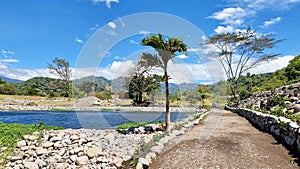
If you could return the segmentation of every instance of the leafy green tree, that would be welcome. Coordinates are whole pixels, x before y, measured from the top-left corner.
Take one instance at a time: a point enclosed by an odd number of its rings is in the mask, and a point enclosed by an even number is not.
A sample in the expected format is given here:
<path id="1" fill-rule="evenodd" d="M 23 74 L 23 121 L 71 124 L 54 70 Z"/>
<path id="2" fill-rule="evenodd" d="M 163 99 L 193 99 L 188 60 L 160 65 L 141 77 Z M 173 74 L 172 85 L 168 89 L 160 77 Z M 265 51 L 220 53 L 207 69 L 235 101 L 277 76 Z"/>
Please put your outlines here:
<path id="1" fill-rule="evenodd" d="M 285 73 L 289 81 L 296 81 L 300 79 L 300 55 L 297 56 L 288 63 L 290 64 L 286 67 L 285 72 L 287 73 Z"/>
<path id="2" fill-rule="evenodd" d="M 163 80 L 163 77 L 155 74 L 150 74 L 149 72 L 151 68 L 151 65 L 147 64 L 145 61 L 140 59 L 138 63 L 133 69 L 131 74 L 133 74 L 129 79 L 128 86 L 129 94 L 129 98 L 133 99 L 134 103 L 135 104 L 139 105 L 143 103 L 143 94 L 145 93 L 149 96 L 154 91 L 160 88 L 160 82 L 164 81 Z M 142 56 L 147 54 L 142 53 Z"/>
<path id="3" fill-rule="evenodd" d="M 3 81 L 0 77 L 0 94 L 15 95 L 17 92 L 17 90 L 14 85 L 10 83 L 6 83 L 6 81 Z"/>
<path id="4" fill-rule="evenodd" d="M 71 70 L 69 66 L 69 62 L 64 59 L 55 58 L 52 62 L 54 63 L 50 64 L 48 62 L 48 68 L 50 71 L 50 72 L 55 74 L 58 75 L 65 84 L 65 91 L 64 89 L 65 95 L 66 97 L 70 97 L 72 96 L 71 85 L 71 79 L 70 81 L 71 75 Z"/>
<path id="5" fill-rule="evenodd" d="M 239 77 L 244 73 L 250 69 L 258 65 L 270 60 L 275 59 L 278 54 L 265 54 L 264 50 L 269 48 L 273 48 L 277 43 L 283 40 L 276 40 L 272 38 L 272 34 L 260 34 L 256 33 L 249 27 L 246 31 L 218 34 L 211 37 L 208 41 L 203 44 L 213 46 L 217 48 L 216 52 L 215 52 L 210 55 L 216 56 L 225 71 L 229 84 L 232 95 L 236 100 L 239 80 Z"/>
<path id="6" fill-rule="evenodd" d="M 201 104 L 202 107 L 204 107 L 204 103 L 205 99 L 206 99 L 210 98 L 211 94 L 211 89 L 210 87 L 205 85 L 202 85 L 198 87 L 198 91 L 200 96 Z"/>
<path id="7" fill-rule="evenodd" d="M 166 133 L 170 132 L 170 112 L 169 108 L 170 104 L 169 97 L 169 85 L 168 81 L 169 79 L 167 67 L 168 66 L 168 62 L 172 60 L 176 55 L 183 52 L 184 54 L 187 50 L 187 46 L 183 41 L 178 38 L 171 38 L 167 39 L 163 38 L 162 34 L 159 33 L 158 35 L 151 35 L 148 37 L 143 39 L 141 45 L 146 46 L 150 46 L 154 48 L 157 51 L 158 55 L 154 55 L 150 54 L 142 56 L 142 59 L 146 61 L 149 65 L 156 66 L 162 68 L 164 71 L 165 90 L 166 96 Z"/>
<path id="8" fill-rule="evenodd" d="M 95 96 L 99 99 L 102 100 L 107 100 L 112 99 L 111 93 L 107 91 L 103 91 L 101 92 L 95 92 Z"/>

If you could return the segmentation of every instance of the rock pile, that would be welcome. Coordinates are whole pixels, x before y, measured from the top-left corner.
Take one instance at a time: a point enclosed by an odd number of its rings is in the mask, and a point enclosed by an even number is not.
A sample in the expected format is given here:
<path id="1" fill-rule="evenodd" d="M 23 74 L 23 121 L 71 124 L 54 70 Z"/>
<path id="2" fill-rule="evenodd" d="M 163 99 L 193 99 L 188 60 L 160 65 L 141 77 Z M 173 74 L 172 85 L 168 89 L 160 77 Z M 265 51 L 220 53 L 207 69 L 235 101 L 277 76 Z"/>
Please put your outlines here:
<path id="1" fill-rule="evenodd" d="M 150 134 L 155 132 L 162 131 L 164 130 L 163 126 L 160 124 L 149 124 L 149 125 L 137 127 L 129 127 L 128 129 L 118 130 L 117 131 L 122 134 Z"/>
<path id="2" fill-rule="evenodd" d="M 300 83 L 296 83 L 296 84 L 285 86 L 277 88 L 272 91 L 259 92 L 240 102 L 240 106 L 245 107 L 249 107 L 264 110 L 267 103 L 268 98 L 269 98 L 275 95 L 274 94 L 278 95 L 286 100 L 285 104 L 289 104 L 289 108 L 294 110 L 294 113 L 300 112 Z"/>
<path id="3" fill-rule="evenodd" d="M 137 146 L 139 146 L 142 140 L 151 140 L 153 135 L 154 134 L 145 134 L 125 135 L 113 130 L 104 130 L 82 129 L 65 129 L 67 130 L 46 131 L 39 141 L 38 133 L 34 133 L 31 135 L 24 136 L 24 140 L 22 140 L 17 143 L 17 147 L 15 151 L 15 156 L 10 157 L 9 161 L 6 165 L 6 168 L 28 168 L 32 169 L 47 168 L 63 169 L 80 167 L 85 168 L 113 168 L 120 167 L 124 161 L 129 160 L 134 153 Z"/>

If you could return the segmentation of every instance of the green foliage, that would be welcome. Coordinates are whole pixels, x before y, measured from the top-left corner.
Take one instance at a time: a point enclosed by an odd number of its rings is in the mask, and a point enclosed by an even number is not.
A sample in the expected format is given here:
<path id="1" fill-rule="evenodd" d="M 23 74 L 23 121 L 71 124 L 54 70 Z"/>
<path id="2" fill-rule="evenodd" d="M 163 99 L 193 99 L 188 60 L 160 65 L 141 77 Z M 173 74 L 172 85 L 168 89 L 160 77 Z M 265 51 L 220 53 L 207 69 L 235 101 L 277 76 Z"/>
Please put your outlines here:
<path id="1" fill-rule="evenodd" d="M 124 123 L 115 127 L 117 129 L 115 130 L 120 130 L 127 129 L 131 127 L 136 127 L 145 126 L 149 124 L 157 124 L 162 122 L 130 122 L 128 123 Z"/>
<path id="2" fill-rule="evenodd" d="M 16 145 L 17 141 L 22 140 L 24 135 L 32 134 L 34 132 L 40 132 L 42 135 L 43 130 L 54 130 L 63 129 L 62 127 L 54 126 L 47 126 L 43 123 L 41 122 L 37 124 L 18 124 L 14 123 L 10 124 L 7 124 L 0 122 L 0 147 L 7 147 L 7 149 L 1 152 L 0 150 L 1 157 L 0 155 L 0 162 L 2 159 L 5 163 L 7 156 L 11 154 L 13 149 Z"/>
<path id="3" fill-rule="evenodd" d="M 101 100 L 107 100 L 112 99 L 111 93 L 106 91 L 102 91 L 104 92 L 97 92 L 95 93 L 95 97 L 96 97 Z"/>
<path id="4" fill-rule="evenodd" d="M 294 58 L 294 59 L 290 61 L 288 66 L 286 67 L 285 71 L 286 77 L 287 77 L 289 81 L 295 82 L 299 82 L 300 78 L 300 55 L 299 55 Z"/>
<path id="5" fill-rule="evenodd" d="M 64 96 L 65 94 L 64 87 L 65 89 L 64 83 L 62 80 L 45 77 L 35 77 L 33 78 L 23 82 L 15 83 L 18 93 L 16 94 L 23 95 L 29 95 L 44 96 L 55 97 Z"/>
<path id="6" fill-rule="evenodd" d="M 181 99 L 181 94 L 179 90 L 177 88 L 174 93 L 175 94 L 170 95 L 170 101 L 172 102 L 176 101 L 180 101 Z"/>
<path id="7" fill-rule="evenodd" d="M 70 81 L 71 76 L 71 72 L 72 72 L 70 68 L 69 67 L 69 62 L 64 59 L 55 58 L 52 62 L 52 64 L 48 64 L 48 68 L 50 71 L 50 72 L 55 74 L 59 76 L 63 82 L 64 84 L 64 96 L 66 97 L 70 97 L 72 96 L 71 85 L 71 79 Z"/>
<path id="8" fill-rule="evenodd" d="M 240 100 L 243 100 L 248 98 L 253 94 L 249 91 L 247 90 L 243 90 L 239 92 L 239 96 Z"/>
<path id="9" fill-rule="evenodd" d="M 183 94 L 182 94 L 185 98 L 185 99 L 190 105 L 191 106 L 197 106 L 197 104 L 200 100 L 200 95 L 197 88 L 194 89 L 183 91 Z"/>
<path id="10" fill-rule="evenodd" d="M 15 95 L 17 93 L 17 89 L 16 88 L 13 84 L 9 83 L 7 83 L 4 81 L 0 81 L 0 94 Z"/>
<path id="11" fill-rule="evenodd" d="M 265 108 L 266 106 L 266 110 L 270 111 L 273 107 L 278 106 L 283 107 L 285 106 L 284 101 L 285 101 L 283 97 L 277 94 L 273 94 L 272 96 L 267 99 L 267 102 Z"/>

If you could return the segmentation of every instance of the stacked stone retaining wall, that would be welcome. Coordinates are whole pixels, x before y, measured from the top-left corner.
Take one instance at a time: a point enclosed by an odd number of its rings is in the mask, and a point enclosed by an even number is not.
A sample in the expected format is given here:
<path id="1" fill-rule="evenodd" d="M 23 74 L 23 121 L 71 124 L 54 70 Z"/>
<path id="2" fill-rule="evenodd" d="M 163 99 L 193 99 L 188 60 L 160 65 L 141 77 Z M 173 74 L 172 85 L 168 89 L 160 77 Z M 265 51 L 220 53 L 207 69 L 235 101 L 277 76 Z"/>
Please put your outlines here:
<path id="1" fill-rule="evenodd" d="M 256 111 L 248 109 L 242 108 L 234 108 L 226 106 L 225 109 L 233 112 L 236 113 L 250 121 L 250 122 L 258 127 L 263 131 L 273 134 L 281 138 L 286 144 L 295 148 L 300 152 L 300 133 L 299 126 L 296 122 L 292 122 L 291 119 L 288 119 L 284 117 L 279 117 L 272 115 L 266 114 Z"/>

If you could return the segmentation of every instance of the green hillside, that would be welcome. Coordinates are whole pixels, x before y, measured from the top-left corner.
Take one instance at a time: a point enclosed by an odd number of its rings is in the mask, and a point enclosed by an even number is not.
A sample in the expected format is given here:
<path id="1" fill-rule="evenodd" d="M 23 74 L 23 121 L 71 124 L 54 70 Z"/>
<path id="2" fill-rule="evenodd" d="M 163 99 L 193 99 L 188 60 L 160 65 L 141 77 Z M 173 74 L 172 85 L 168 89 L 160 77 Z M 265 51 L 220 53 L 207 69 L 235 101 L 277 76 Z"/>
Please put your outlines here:
<path id="1" fill-rule="evenodd" d="M 64 96 L 64 84 L 65 84 L 62 80 L 45 77 L 35 77 L 33 78 L 23 82 L 15 83 L 16 88 L 17 90 L 17 94 L 22 95 L 29 95 L 48 96 L 46 95 L 53 96 Z"/>

